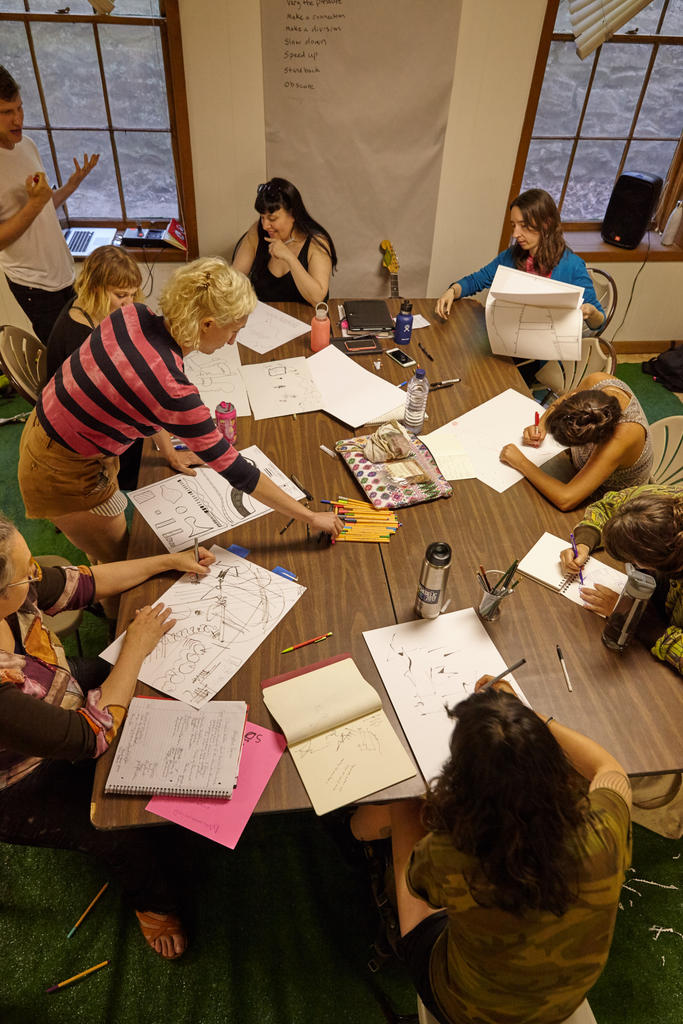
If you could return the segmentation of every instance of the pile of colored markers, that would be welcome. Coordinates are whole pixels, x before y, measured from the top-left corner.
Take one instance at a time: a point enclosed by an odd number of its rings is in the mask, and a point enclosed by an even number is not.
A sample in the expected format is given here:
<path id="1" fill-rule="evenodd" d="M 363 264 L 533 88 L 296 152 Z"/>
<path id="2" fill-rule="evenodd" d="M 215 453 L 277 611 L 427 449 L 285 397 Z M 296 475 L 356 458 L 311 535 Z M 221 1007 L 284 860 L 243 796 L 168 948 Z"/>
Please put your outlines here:
<path id="1" fill-rule="evenodd" d="M 331 505 L 333 509 L 344 522 L 344 527 L 340 535 L 336 538 L 336 542 L 349 541 L 379 543 L 388 543 L 400 525 L 394 512 L 390 510 L 375 509 L 370 503 L 346 498 L 340 496 L 337 501 L 325 500 L 323 503 Z"/>

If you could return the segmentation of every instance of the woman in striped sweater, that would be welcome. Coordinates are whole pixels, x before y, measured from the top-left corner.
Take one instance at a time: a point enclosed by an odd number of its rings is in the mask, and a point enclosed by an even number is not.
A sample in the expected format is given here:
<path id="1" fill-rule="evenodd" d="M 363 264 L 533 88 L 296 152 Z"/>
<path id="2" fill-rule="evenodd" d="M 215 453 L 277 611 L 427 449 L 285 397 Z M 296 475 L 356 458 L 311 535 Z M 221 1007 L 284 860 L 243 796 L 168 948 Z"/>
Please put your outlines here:
<path id="1" fill-rule="evenodd" d="M 220 473 L 233 487 L 246 492 L 273 509 L 336 536 L 342 525 L 331 513 L 314 513 L 296 502 L 236 451 L 219 433 L 195 386 L 184 376 L 183 355 L 194 349 L 210 354 L 226 344 L 233 344 L 257 302 L 249 281 L 220 258 L 202 258 L 177 270 L 160 298 L 161 316 L 154 315 L 144 304 L 130 304 L 107 317 L 46 385 L 20 439 L 19 482 L 28 518 L 49 518 L 74 544 L 98 562 L 124 559 L 127 550 L 126 501 L 117 484 L 118 456 L 138 438 L 166 431 L 178 436 L 189 449 L 190 462 L 207 465 Z M 170 447 L 168 434 L 160 435 Z"/>

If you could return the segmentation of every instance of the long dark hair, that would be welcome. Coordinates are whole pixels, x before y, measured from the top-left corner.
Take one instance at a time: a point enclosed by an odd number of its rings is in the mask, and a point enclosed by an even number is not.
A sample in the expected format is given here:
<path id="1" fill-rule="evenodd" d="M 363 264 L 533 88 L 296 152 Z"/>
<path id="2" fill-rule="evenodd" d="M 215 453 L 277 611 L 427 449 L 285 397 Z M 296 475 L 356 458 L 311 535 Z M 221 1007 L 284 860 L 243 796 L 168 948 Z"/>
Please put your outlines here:
<path id="1" fill-rule="evenodd" d="M 559 262 L 565 250 L 566 246 L 562 232 L 559 212 L 553 198 L 545 190 L 534 188 L 523 192 L 512 201 L 509 208 L 518 207 L 524 218 L 525 223 L 540 234 L 537 250 L 533 258 L 536 269 L 543 274 L 550 273 Z M 515 241 L 512 246 L 512 255 L 517 269 L 525 269 L 529 254 Z"/>
<path id="2" fill-rule="evenodd" d="M 599 444 L 613 436 L 621 416 L 621 407 L 617 398 L 599 390 L 583 390 L 555 403 L 546 419 L 546 428 L 561 445 L 578 446 L 590 443 Z"/>
<path id="3" fill-rule="evenodd" d="M 529 910 L 547 910 L 559 916 L 575 901 L 578 889 L 578 856 L 572 852 L 572 836 L 582 828 L 585 816 L 584 783 L 572 767 L 549 729 L 531 710 L 509 693 L 491 690 L 471 696 L 448 713 L 458 721 L 451 738 L 451 757 L 428 793 L 424 822 L 432 829 L 448 832 L 457 848 L 474 859 L 474 867 L 465 875 L 472 897 L 482 906 L 493 906 L 520 915 Z"/>
<path id="4" fill-rule="evenodd" d="M 622 505 L 606 523 L 602 531 L 602 542 L 610 555 L 622 561 L 628 561 L 672 574 L 680 574 L 683 570 L 683 492 L 680 488 L 663 490 L 655 485 L 646 489 Z"/>
<path id="5" fill-rule="evenodd" d="M 254 207 L 259 214 L 273 213 L 281 207 L 294 218 L 295 226 L 308 237 L 314 239 L 330 255 L 333 271 L 337 266 L 336 250 L 330 234 L 321 224 L 313 219 L 304 205 L 299 190 L 286 179 L 275 177 L 258 187 Z M 268 248 L 259 245 L 250 276 L 254 281 L 260 277 L 269 259 Z M 265 239 L 267 235 L 259 221 L 258 228 L 259 239 Z"/>

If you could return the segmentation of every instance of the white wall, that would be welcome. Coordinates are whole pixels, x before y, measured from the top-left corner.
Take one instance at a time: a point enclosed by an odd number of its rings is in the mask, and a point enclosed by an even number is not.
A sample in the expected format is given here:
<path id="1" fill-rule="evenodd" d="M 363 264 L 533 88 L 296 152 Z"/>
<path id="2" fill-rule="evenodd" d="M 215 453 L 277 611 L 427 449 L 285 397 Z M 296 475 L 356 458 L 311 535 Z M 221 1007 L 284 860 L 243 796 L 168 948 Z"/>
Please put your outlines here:
<path id="1" fill-rule="evenodd" d="M 459 36 L 454 40 L 456 63 L 440 188 L 428 291 L 437 296 L 451 280 L 488 262 L 497 251 L 545 7 L 545 0 L 527 0 L 519 5 L 506 0 L 463 0 Z M 252 221 L 255 186 L 265 179 L 265 136 L 261 55 L 260 6 L 257 0 L 180 0 L 180 8 L 201 255 L 218 254 L 230 257 L 235 242 Z M 680 263 L 649 263 L 639 277 L 629 316 L 616 338 L 620 341 L 669 341 L 682 336 L 683 294 Z M 603 266 L 615 277 L 621 296 L 614 327 L 619 323 L 639 263 L 607 263 Z M 16 322 L 20 314 L 2 282 L 0 286 L 0 322 Z M 174 265 L 164 264 L 156 269 L 152 303 Z"/>

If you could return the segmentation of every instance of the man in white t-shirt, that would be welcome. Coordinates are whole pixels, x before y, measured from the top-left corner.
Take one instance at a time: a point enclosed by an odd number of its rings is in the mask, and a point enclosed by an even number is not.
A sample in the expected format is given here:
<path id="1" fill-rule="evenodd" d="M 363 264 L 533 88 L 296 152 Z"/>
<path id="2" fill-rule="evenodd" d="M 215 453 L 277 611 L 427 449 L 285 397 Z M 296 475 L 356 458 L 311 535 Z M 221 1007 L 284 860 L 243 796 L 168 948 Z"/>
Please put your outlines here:
<path id="1" fill-rule="evenodd" d="M 74 265 L 58 221 L 56 210 L 77 188 L 98 162 L 99 154 L 84 155 L 82 167 L 74 158 L 75 170 L 66 183 L 57 191 L 50 188 L 37 148 L 31 139 L 23 137 L 23 109 L 18 85 L 8 71 L 0 65 L 0 267 L 5 273 L 10 289 L 31 322 L 36 336 L 46 343 L 53 325 L 64 305 L 73 297 Z"/>

